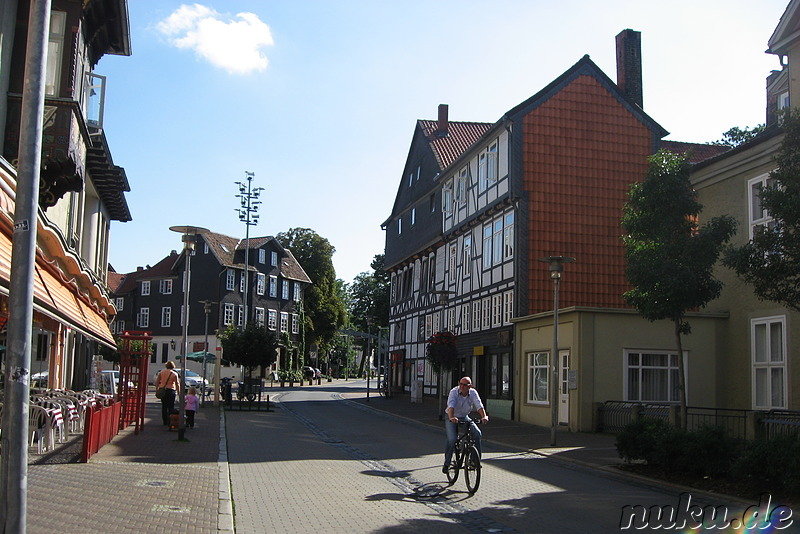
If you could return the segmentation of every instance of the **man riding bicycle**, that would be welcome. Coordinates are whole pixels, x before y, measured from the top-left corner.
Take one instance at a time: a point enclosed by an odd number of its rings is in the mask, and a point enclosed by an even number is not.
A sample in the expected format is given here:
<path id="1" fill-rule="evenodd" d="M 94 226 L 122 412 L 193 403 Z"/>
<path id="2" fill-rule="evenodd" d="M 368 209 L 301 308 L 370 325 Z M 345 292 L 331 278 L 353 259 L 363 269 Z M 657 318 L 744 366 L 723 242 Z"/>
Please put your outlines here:
<path id="1" fill-rule="evenodd" d="M 445 426 L 447 436 L 444 466 L 441 471 L 447 474 L 447 467 L 451 461 L 455 444 L 458 434 L 458 421 L 463 420 L 469 422 L 469 429 L 475 442 L 479 454 L 481 454 L 481 440 L 482 434 L 479 428 L 469 417 L 470 412 L 477 411 L 481 418 L 481 423 L 487 423 L 489 418 L 479 396 L 478 392 L 472 388 L 472 382 L 470 377 L 462 377 L 459 381 L 459 385 L 451 389 L 448 398 L 446 410 L 447 419 Z"/>

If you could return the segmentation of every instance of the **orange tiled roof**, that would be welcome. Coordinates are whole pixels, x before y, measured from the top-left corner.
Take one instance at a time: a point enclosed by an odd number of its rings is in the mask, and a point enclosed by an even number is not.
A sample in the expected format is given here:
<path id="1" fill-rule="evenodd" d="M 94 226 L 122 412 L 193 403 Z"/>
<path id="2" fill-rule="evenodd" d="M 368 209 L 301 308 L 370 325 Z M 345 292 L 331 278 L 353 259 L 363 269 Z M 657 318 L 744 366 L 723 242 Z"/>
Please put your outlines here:
<path id="1" fill-rule="evenodd" d="M 437 135 L 438 122 L 434 120 L 418 120 L 418 125 L 428 141 L 441 169 L 445 169 L 457 159 L 474 143 L 494 125 L 490 123 L 452 121 L 448 122 L 448 130 L 446 135 Z"/>

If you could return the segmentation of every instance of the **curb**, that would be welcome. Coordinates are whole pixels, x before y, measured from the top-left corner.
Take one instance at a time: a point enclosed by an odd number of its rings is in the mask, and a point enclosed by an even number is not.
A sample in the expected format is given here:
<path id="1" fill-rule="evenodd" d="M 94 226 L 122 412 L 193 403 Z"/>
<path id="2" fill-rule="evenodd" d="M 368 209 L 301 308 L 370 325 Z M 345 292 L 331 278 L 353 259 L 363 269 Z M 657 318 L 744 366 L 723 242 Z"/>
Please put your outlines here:
<path id="1" fill-rule="evenodd" d="M 230 474 L 228 461 L 226 431 L 225 409 L 220 409 L 219 440 L 219 455 L 218 459 L 219 477 L 219 502 L 217 528 L 219 532 L 235 534 L 235 529 L 231 491 Z"/>

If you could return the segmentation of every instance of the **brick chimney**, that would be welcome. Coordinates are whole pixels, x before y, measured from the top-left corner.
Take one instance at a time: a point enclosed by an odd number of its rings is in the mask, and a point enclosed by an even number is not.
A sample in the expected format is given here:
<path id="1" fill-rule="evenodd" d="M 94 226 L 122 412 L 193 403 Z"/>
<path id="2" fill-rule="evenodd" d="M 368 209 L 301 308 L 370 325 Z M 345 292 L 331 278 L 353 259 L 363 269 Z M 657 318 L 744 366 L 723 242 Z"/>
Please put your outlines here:
<path id="1" fill-rule="evenodd" d="M 438 107 L 438 117 L 437 128 L 434 134 L 439 137 L 446 137 L 448 134 L 449 125 L 448 114 L 448 104 L 440 104 Z"/>
<path id="2" fill-rule="evenodd" d="M 641 32 L 625 29 L 616 36 L 617 78 L 617 85 L 630 101 L 643 108 L 642 70 L 641 49 Z"/>

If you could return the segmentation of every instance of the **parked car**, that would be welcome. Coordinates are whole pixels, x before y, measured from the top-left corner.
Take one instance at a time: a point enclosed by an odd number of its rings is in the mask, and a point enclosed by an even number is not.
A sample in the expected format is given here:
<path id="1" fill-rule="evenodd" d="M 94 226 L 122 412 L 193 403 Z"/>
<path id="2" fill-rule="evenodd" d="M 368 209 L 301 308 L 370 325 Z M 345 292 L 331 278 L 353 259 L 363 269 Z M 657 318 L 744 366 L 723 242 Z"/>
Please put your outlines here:
<path id="1" fill-rule="evenodd" d="M 48 384 L 49 371 L 44 371 L 32 374 L 30 378 L 30 387 L 37 387 L 46 388 Z"/>
<path id="2" fill-rule="evenodd" d="M 198 391 L 201 390 L 204 385 L 208 385 L 208 381 L 204 379 L 198 374 L 186 368 L 186 377 L 184 383 L 188 391 L 188 387 L 194 387 L 198 389 Z M 181 369 L 175 369 L 179 376 L 181 375 Z"/>

